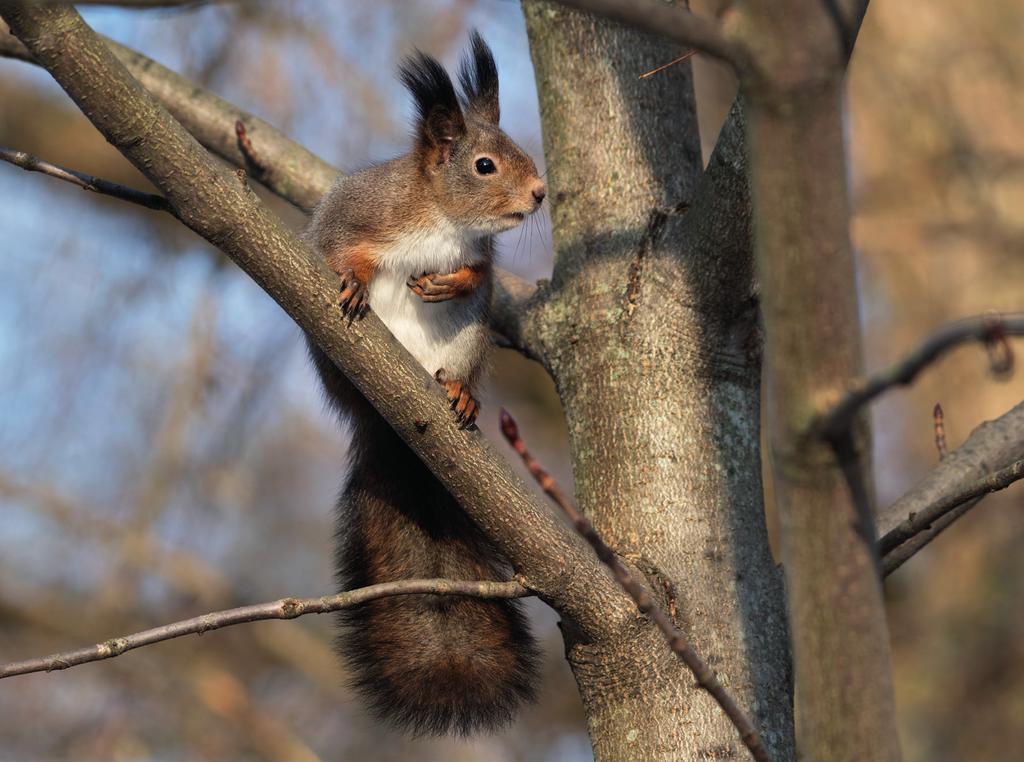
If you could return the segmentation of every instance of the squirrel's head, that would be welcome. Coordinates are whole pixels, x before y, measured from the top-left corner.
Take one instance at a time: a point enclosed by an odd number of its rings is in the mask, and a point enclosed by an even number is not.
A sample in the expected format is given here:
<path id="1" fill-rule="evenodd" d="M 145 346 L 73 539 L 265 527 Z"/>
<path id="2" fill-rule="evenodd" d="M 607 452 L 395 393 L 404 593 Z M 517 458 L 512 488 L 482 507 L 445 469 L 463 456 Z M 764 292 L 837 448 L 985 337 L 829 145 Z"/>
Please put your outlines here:
<path id="1" fill-rule="evenodd" d="M 531 158 L 499 128 L 499 91 L 497 71 L 491 50 L 475 30 L 471 37 L 471 47 L 462 63 L 459 78 L 463 94 L 460 99 L 448 74 L 437 60 L 420 52 L 406 60 L 401 69 L 401 79 L 414 98 L 417 108 L 417 132 L 415 154 L 439 207 L 456 225 L 484 233 L 495 233 L 515 227 L 540 207 L 546 195 L 546 188 Z"/>

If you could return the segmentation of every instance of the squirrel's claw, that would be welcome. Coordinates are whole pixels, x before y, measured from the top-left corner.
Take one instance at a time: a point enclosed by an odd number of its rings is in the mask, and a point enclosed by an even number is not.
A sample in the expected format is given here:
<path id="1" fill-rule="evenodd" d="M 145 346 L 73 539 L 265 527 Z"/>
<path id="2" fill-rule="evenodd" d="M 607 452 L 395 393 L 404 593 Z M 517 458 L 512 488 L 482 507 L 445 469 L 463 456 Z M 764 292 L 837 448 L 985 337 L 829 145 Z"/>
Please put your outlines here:
<path id="1" fill-rule="evenodd" d="M 359 280 L 350 267 L 340 273 L 341 280 L 340 299 L 340 304 L 343 314 L 351 320 L 357 318 L 361 319 L 369 311 L 368 296 L 368 289 L 365 283 Z"/>
<path id="2" fill-rule="evenodd" d="M 442 368 L 435 373 L 435 379 L 444 386 L 450 407 L 454 411 L 462 429 L 474 430 L 477 428 L 475 423 L 479 410 L 479 404 L 471 394 L 467 385 L 460 381 L 447 379 L 446 371 Z"/>
<path id="3" fill-rule="evenodd" d="M 438 302 L 450 300 L 466 294 L 465 287 L 457 273 L 444 274 L 423 272 L 420 276 L 410 276 L 407 281 L 407 286 L 425 302 Z"/>

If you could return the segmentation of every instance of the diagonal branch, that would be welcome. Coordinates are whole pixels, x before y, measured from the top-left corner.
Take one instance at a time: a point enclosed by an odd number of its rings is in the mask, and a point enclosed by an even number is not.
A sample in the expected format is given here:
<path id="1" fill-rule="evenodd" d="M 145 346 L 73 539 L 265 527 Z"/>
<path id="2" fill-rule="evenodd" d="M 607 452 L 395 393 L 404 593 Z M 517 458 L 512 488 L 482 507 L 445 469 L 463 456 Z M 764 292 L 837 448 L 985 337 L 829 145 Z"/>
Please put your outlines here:
<path id="1" fill-rule="evenodd" d="M 68 182 L 86 190 L 113 197 L 151 209 L 175 214 L 173 209 L 162 196 L 141 191 L 90 175 L 54 165 L 26 152 L 0 147 L 0 159 L 28 171 L 38 172 Z"/>
<path id="2" fill-rule="evenodd" d="M 953 523 L 972 509 L 983 499 L 984 494 L 965 502 L 949 511 L 920 530 L 912 537 L 883 555 L 881 559 L 881 569 L 883 577 L 887 577 L 898 569 L 926 546 Z"/>
<path id="3" fill-rule="evenodd" d="M 323 262 L 262 206 L 253 192 L 230 170 L 213 161 L 199 144 L 135 80 L 102 41 L 71 7 L 39 7 L 32 3 L 2 0 L 0 12 L 37 61 L 48 70 L 104 136 L 164 194 L 182 222 L 223 251 L 268 292 L 333 361 L 456 498 L 469 515 L 536 592 L 590 637 L 612 637 L 631 615 L 610 575 L 596 564 L 585 545 L 554 518 L 482 436 L 460 431 L 440 388 L 373 314 L 351 325 L 342 319 L 338 306 L 339 281 Z"/>
<path id="4" fill-rule="evenodd" d="M 813 433 L 827 440 L 837 439 L 849 429 L 861 409 L 891 388 L 910 384 L 918 374 L 949 351 L 966 342 L 981 341 L 988 345 L 1001 344 L 1001 360 L 993 365 L 994 372 L 1006 373 L 1012 364 L 1012 355 L 1005 341 L 1006 336 L 1024 336 L 1024 314 L 975 316 L 943 327 L 898 363 L 872 376 L 852 384 L 842 399 L 819 417 L 812 426 Z"/>
<path id="5" fill-rule="evenodd" d="M 881 538 L 878 542 L 879 554 L 888 554 L 921 532 L 927 530 L 937 521 L 952 511 L 968 502 L 982 497 L 987 494 L 1004 489 L 1024 477 L 1024 460 L 1019 460 L 1006 467 L 958 491 L 948 494 L 925 509 L 910 516 Z"/>
<path id="6" fill-rule="evenodd" d="M 642 31 L 670 38 L 684 46 L 691 47 L 735 65 L 741 60 L 742 54 L 734 42 L 727 37 L 718 22 L 695 14 L 682 7 L 669 5 L 657 0 L 559 0 L 562 4 L 636 28 Z"/>
<path id="7" fill-rule="evenodd" d="M 659 628 L 671 649 L 693 674 L 699 686 L 709 693 L 734 725 L 754 759 L 760 762 L 770 762 L 770 758 L 759 733 L 728 691 L 708 665 L 696 652 L 670 618 L 655 602 L 645 587 L 635 579 L 597 532 L 588 518 L 581 514 L 550 475 L 529 452 L 520 436 L 516 422 L 506 410 L 501 409 L 501 430 L 509 444 L 521 457 L 526 467 L 544 491 L 572 522 L 581 536 L 592 546 L 597 556 L 613 573 L 620 586 L 634 601 L 637 608 Z"/>
<path id="8" fill-rule="evenodd" d="M 0 665 L 0 679 L 31 673 L 56 671 L 86 663 L 112 658 L 134 649 L 192 634 L 201 635 L 212 630 L 255 621 L 292 619 L 308 614 L 321 614 L 351 608 L 371 600 L 399 595 L 424 594 L 468 596 L 487 599 L 507 599 L 527 596 L 531 593 L 517 581 L 461 581 L 442 579 L 414 579 L 379 584 L 318 598 L 285 598 L 275 601 L 218 611 L 112 639 L 92 646 L 27 660 Z"/>
<path id="9" fill-rule="evenodd" d="M 257 151 L 264 165 L 270 169 L 258 180 L 270 190 L 304 211 L 311 211 L 339 173 L 336 168 L 292 140 L 284 133 L 263 120 L 237 107 L 195 83 L 134 50 L 102 36 L 105 44 L 137 80 L 208 150 L 236 167 L 247 168 L 246 143 Z M 0 56 L 39 64 L 21 41 L 0 27 Z M 242 123 L 246 141 L 241 140 L 235 126 Z"/>

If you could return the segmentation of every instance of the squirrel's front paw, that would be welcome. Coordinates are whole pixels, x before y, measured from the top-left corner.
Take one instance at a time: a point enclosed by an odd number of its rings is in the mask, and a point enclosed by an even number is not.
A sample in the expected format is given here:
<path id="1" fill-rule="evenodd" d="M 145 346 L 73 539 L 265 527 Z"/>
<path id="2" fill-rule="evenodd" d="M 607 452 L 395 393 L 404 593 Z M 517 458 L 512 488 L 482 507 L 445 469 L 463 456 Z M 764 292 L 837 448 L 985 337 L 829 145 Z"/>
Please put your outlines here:
<path id="1" fill-rule="evenodd" d="M 454 272 L 445 274 L 437 273 L 423 273 L 419 276 L 410 276 L 406 285 L 425 302 L 440 302 L 468 295 L 478 288 L 486 275 L 487 264 L 479 264 L 463 266 Z"/>
<path id="2" fill-rule="evenodd" d="M 368 298 L 368 286 L 356 277 L 353 269 L 347 268 L 340 273 L 341 280 L 340 299 L 340 304 L 343 314 L 351 319 L 363 317 L 369 309 Z"/>
<path id="3" fill-rule="evenodd" d="M 462 429 L 476 429 L 475 421 L 479 412 L 479 404 L 471 394 L 467 385 L 460 381 L 447 379 L 446 371 L 442 368 L 435 373 L 435 378 L 445 389 L 451 408 L 455 413 Z"/>
<path id="4" fill-rule="evenodd" d="M 408 287 L 425 302 L 437 302 L 446 301 L 464 295 L 456 280 L 456 274 L 423 273 L 418 277 L 411 275 L 407 281 Z"/>

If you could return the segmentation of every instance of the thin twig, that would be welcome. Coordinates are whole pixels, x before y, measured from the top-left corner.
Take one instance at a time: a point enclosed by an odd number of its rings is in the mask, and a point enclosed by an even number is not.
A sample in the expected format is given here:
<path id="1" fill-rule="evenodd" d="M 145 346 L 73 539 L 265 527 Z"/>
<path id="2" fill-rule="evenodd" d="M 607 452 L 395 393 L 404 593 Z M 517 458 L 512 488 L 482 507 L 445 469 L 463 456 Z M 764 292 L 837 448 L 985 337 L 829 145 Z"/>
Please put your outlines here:
<path id="1" fill-rule="evenodd" d="M 636 604 L 637 608 L 658 626 L 671 649 L 693 673 L 698 685 L 710 694 L 732 722 L 754 759 L 760 762 L 770 762 L 770 757 L 757 730 L 713 672 L 695 651 L 665 612 L 657 605 L 645 587 L 634 578 L 596 531 L 590 521 L 578 511 L 551 476 L 529 452 L 519 434 L 518 427 L 511 415 L 503 408 L 500 415 L 502 433 L 513 449 L 519 454 L 528 470 L 548 496 L 556 503 L 572 522 L 577 530 L 592 546 L 600 560 L 611 569 L 620 585 Z"/>
<path id="2" fill-rule="evenodd" d="M 640 75 L 639 79 L 644 80 L 673 66 L 686 61 L 695 56 L 699 51 L 695 49 L 691 49 L 682 55 L 665 64 L 657 67 Z"/>
<path id="3" fill-rule="evenodd" d="M 811 427 L 812 432 L 828 440 L 838 439 L 848 430 L 858 411 L 892 387 L 910 384 L 920 372 L 950 350 L 966 342 L 981 341 L 987 344 L 999 343 L 1002 357 L 993 355 L 993 372 L 1002 375 L 1008 372 L 1012 357 L 1005 337 L 1024 335 L 1024 314 L 1016 313 L 1004 315 L 985 315 L 969 318 L 943 327 L 897 364 L 875 375 L 852 384 L 841 400 L 828 411 L 820 416 Z"/>
<path id="4" fill-rule="evenodd" d="M 234 625 L 256 621 L 293 619 L 307 614 L 332 612 L 353 607 L 371 600 L 390 596 L 416 594 L 458 595 L 482 598 L 518 598 L 531 594 L 519 581 L 459 581 L 443 579 L 419 579 L 383 583 L 319 598 L 285 598 L 270 602 L 219 611 L 112 639 L 92 646 L 39 658 L 0 665 L 0 679 L 23 674 L 61 670 L 84 663 L 104 660 L 143 646 L 192 634 L 199 634 Z"/>
<path id="5" fill-rule="evenodd" d="M 123 200 L 155 210 L 177 215 L 167 200 L 162 196 L 141 191 L 83 173 L 57 166 L 25 152 L 7 148 L 0 147 L 0 159 L 28 171 L 39 172 L 66 181 L 83 189 Z"/>
<path id="6" fill-rule="evenodd" d="M 944 414 L 943 409 L 940 403 L 936 403 L 933 410 L 933 420 L 935 444 L 939 455 L 940 460 L 945 459 L 948 453 L 944 424 Z"/>
<path id="7" fill-rule="evenodd" d="M 911 515 L 881 538 L 878 543 L 879 554 L 884 556 L 923 531 L 933 528 L 940 518 L 968 502 L 992 492 L 1001 490 L 1018 480 L 1024 477 L 1024 460 L 1019 460 L 957 492 L 949 494 L 920 512 Z"/>

